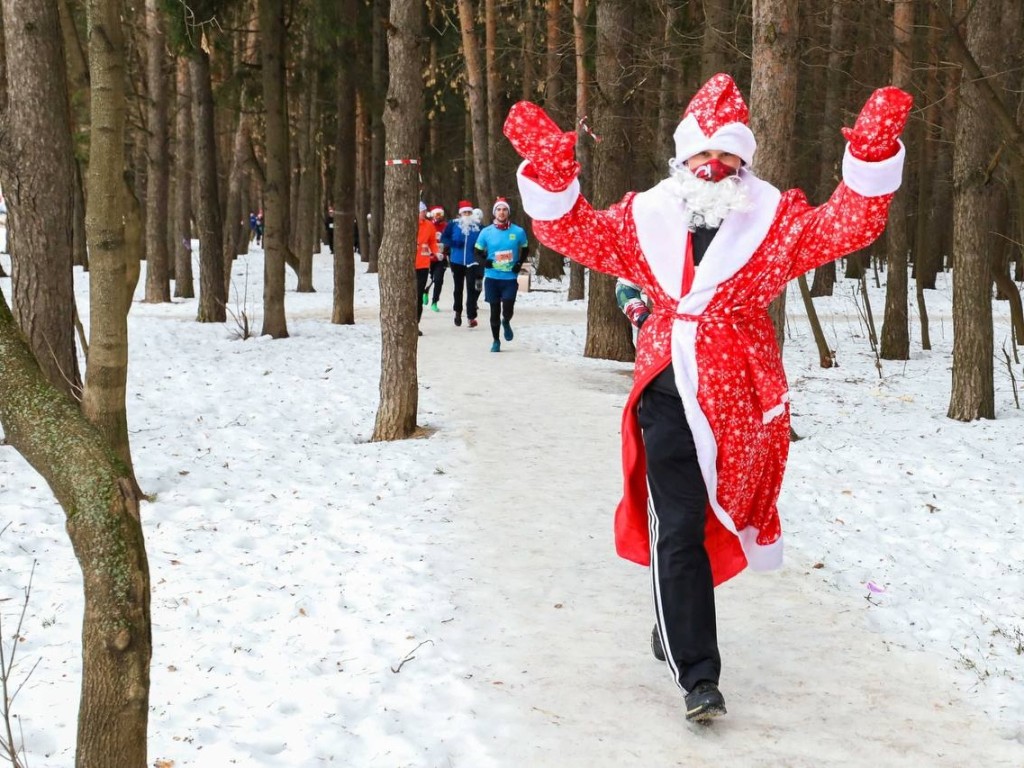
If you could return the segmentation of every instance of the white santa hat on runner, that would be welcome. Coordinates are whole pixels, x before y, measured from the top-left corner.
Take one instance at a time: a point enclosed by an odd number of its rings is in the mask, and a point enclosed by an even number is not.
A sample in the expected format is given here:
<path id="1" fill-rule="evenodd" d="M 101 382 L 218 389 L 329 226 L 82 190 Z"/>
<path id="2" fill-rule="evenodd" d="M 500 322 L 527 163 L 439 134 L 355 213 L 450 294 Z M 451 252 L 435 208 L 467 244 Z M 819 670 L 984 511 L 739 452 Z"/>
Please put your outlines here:
<path id="1" fill-rule="evenodd" d="M 701 87 L 691 100 L 684 113 L 683 118 L 673 135 L 676 151 L 675 160 L 681 163 L 703 151 L 714 150 L 732 153 L 741 158 L 745 164 L 750 165 L 756 149 L 756 140 L 748 126 L 749 111 L 737 86 L 729 75 L 720 73 L 713 76 Z"/>
<path id="2" fill-rule="evenodd" d="M 505 197 L 497 197 L 495 202 L 492 208 L 492 214 L 496 215 L 498 208 L 503 207 L 508 210 L 510 210 L 510 207 Z"/>

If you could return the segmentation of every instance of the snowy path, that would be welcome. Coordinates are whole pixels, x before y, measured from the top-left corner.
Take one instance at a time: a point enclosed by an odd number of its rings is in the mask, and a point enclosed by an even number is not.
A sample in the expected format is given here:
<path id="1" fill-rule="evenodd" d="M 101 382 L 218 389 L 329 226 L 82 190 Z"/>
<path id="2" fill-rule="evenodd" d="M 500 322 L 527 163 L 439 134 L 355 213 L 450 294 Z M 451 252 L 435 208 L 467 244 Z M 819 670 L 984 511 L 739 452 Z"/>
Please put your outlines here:
<path id="1" fill-rule="evenodd" d="M 719 589 L 718 606 L 728 717 L 703 730 L 685 724 L 681 697 L 664 666 L 651 658 L 647 643 L 652 620 L 647 570 L 617 559 L 613 550 L 611 516 L 619 491 L 618 424 L 629 380 L 615 363 L 573 368 L 530 348 L 531 329 L 566 320 L 567 314 L 519 304 L 513 324 L 517 335 L 499 354 L 490 354 L 484 304 L 479 329 L 454 328 L 450 313 L 425 313 L 420 350 L 421 422 L 464 440 L 470 452 L 456 472 L 461 488 L 450 509 L 465 567 L 440 576 L 454 595 L 463 637 L 473 637 L 463 674 L 492 715 L 500 712 L 508 728 L 496 733 L 477 733 L 500 766 L 570 766 L 689 765 L 695 758 L 737 766 L 905 765 L 909 766 L 1024 765 L 1024 747 L 999 737 L 991 723 L 959 702 L 944 659 L 891 645 L 867 628 L 862 601 L 829 593 L 813 571 L 790 555 L 782 572 L 766 575 L 746 573 Z M 509 394 L 516 406 L 511 412 L 499 403 Z"/>

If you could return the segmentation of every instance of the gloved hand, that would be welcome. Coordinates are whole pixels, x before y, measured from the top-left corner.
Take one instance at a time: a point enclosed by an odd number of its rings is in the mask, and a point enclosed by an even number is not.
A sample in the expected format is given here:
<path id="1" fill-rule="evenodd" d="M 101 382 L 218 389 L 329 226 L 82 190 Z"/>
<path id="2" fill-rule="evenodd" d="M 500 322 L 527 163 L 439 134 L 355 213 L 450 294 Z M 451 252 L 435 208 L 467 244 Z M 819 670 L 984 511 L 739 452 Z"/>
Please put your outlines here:
<path id="1" fill-rule="evenodd" d="M 909 94 L 892 85 L 876 90 L 869 98 L 862 109 L 853 128 L 842 128 L 842 134 L 849 141 L 851 154 L 858 159 L 871 162 L 877 162 L 895 156 L 899 150 L 897 139 L 904 129 L 914 98 Z"/>
<path id="2" fill-rule="evenodd" d="M 650 314 L 648 307 L 640 298 L 630 300 L 623 308 L 623 311 L 629 320 L 636 328 L 640 329 L 645 321 L 647 320 Z"/>
<path id="3" fill-rule="evenodd" d="M 557 125 L 542 108 L 530 102 L 520 101 L 512 106 L 503 126 L 503 132 L 518 153 L 530 163 L 524 168 L 524 174 L 546 189 L 555 192 L 565 190 L 578 174 L 580 167 L 575 158 L 574 149 L 577 137 L 576 132 L 562 132 Z"/>

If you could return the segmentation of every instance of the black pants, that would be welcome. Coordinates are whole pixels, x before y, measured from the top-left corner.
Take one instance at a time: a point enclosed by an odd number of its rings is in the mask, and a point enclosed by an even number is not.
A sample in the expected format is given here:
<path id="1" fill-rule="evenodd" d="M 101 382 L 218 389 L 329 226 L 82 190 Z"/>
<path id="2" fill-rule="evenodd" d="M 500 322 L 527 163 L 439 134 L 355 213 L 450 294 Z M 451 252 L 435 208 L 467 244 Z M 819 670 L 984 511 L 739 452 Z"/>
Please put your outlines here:
<path id="1" fill-rule="evenodd" d="M 512 318 L 514 312 L 515 298 L 511 300 L 490 302 L 490 325 L 493 340 L 499 341 L 499 331 L 502 320 L 509 322 Z"/>
<path id="2" fill-rule="evenodd" d="M 421 269 L 416 269 L 417 290 L 416 295 L 417 317 L 417 322 L 421 319 L 423 308 L 423 302 L 422 298 L 425 292 L 430 271 L 429 268 L 423 268 Z"/>
<path id="3" fill-rule="evenodd" d="M 701 680 L 719 681 L 721 662 L 718 650 L 714 590 L 710 564 L 704 545 L 704 530 L 707 499 L 706 487 L 699 468 L 694 441 L 678 394 L 652 385 L 642 393 L 638 415 L 645 448 L 649 491 L 649 519 L 652 561 L 651 565 L 657 625 L 668 663 L 679 686 L 688 692 Z"/>
<path id="4" fill-rule="evenodd" d="M 435 304 L 439 301 L 443 284 L 446 267 L 445 260 L 431 262 L 430 271 L 430 275 L 433 282 L 432 298 L 431 301 Z"/>
<path id="5" fill-rule="evenodd" d="M 453 262 L 451 265 L 454 293 L 453 309 L 457 315 L 463 312 L 463 298 L 465 289 L 465 311 L 468 319 L 476 319 L 478 312 L 478 302 L 481 289 L 482 274 L 479 266 L 475 264 L 465 265 L 460 265 Z"/>

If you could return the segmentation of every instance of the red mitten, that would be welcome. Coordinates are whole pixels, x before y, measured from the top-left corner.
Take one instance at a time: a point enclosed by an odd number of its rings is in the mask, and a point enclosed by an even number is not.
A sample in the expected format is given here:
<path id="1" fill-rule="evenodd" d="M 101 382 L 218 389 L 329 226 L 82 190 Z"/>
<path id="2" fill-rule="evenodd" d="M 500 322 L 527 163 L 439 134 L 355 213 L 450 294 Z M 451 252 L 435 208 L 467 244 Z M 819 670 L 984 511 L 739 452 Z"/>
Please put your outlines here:
<path id="1" fill-rule="evenodd" d="M 574 149 L 577 137 L 576 132 L 562 132 L 557 125 L 542 108 L 530 102 L 520 101 L 511 108 L 504 124 L 503 132 L 518 153 L 530 163 L 524 169 L 524 174 L 549 191 L 563 191 L 576 178 L 580 167 L 575 158 Z"/>
<path id="2" fill-rule="evenodd" d="M 904 129 L 913 101 L 911 95 L 893 86 L 889 86 L 877 90 L 871 95 L 860 112 L 853 128 L 842 128 L 842 134 L 849 141 L 851 154 L 858 159 L 871 162 L 876 162 L 890 158 L 897 154 L 899 150 L 897 139 Z"/>

